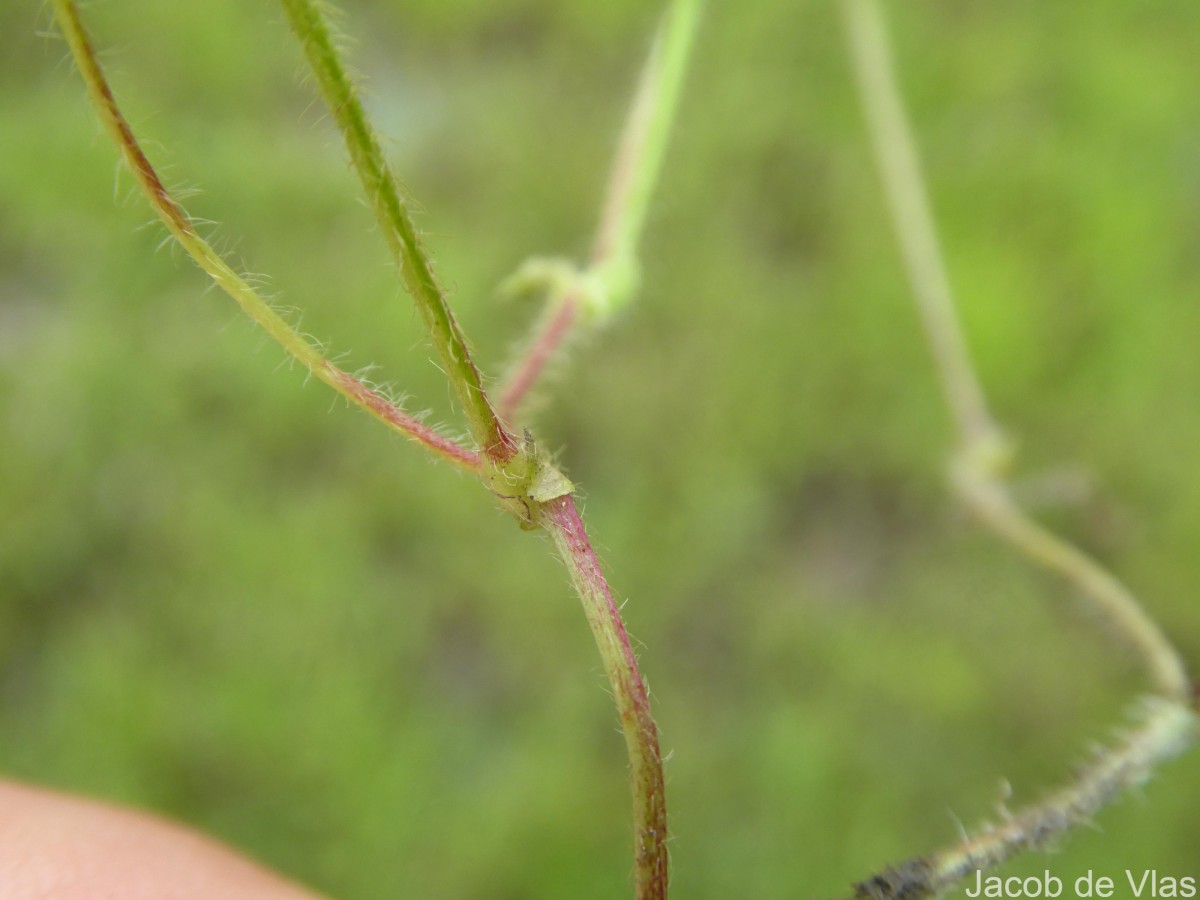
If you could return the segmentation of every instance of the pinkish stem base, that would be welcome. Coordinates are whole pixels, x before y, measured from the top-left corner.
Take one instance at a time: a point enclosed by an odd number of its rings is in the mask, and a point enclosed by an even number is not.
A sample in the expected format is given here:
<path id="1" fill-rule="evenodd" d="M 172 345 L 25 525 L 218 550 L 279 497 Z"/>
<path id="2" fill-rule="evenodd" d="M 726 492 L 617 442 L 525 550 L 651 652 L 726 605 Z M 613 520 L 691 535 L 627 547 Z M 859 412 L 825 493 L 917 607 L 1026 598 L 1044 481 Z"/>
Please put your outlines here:
<path id="1" fill-rule="evenodd" d="M 567 494 L 542 505 L 543 520 L 569 570 L 595 638 L 616 701 L 629 757 L 634 809 L 636 897 L 640 900 L 666 900 L 668 879 L 667 824 L 663 770 L 656 726 L 650 711 L 648 695 L 620 611 L 607 584 L 572 497 Z"/>
<path id="2" fill-rule="evenodd" d="M 504 421 L 511 423 L 521 403 L 555 354 L 564 343 L 576 320 L 580 305 L 577 293 L 573 291 L 564 296 L 559 306 L 547 318 L 530 346 L 529 350 L 503 389 L 498 406 L 498 413 Z"/>

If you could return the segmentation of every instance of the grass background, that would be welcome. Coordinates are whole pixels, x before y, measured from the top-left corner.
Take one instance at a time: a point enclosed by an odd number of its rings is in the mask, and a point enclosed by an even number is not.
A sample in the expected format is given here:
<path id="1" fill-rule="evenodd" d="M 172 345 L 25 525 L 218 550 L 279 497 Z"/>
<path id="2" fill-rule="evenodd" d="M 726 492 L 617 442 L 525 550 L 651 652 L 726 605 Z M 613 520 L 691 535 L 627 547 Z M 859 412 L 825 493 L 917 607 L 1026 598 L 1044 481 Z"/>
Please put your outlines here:
<path id="1" fill-rule="evenodd" d="M 630 839 L 623 749 L 586 624 L 545 541 L 521 532 L 472 484 L 304 380 L 163 238 L 102 136 L 41 3 L 0 7 L 0 766 L 11 775 L 158 810 L 216 835 L 320 889 L 345 898 L 626 897 Z M 951 436 L 884 217 L 832 4 L 710 4 L 645 246 L 645 290 L 624 320 L 578 349 L 533 421 L 577 484 L 653 689 L 668 767 L 677 897 L 826 897 L 882 866 L 953 840 L 961 826 L 992 816 L 1006 778 L 1021 801 L 1056 783 L 1110 728 L 1145 682 L 1066 591 L 968 523 L 949 498 L 940 474 Z M 897 51 L 972 349 L 998 414 L 1021 440 L 1021 476 L 1093 489 L 1042 516 L 1133 584 L 1191 660 L 1200 659 L 1200 483 L 1194 468 L 1200 437 L 1200 114 L 1193 85 L 1200 7 L 1174 3 L 917 2 L 891 5 Z M 494 287 L 530 253 L 585 255 L 613 143 L 658 11 L 640 2 L 349 2 L 345 25 L 394 163 L 423 207 L 420 220 L 484 370 L 499 374 L 534 310 L 496 298 Z M 122 103 L 171 183 L 204 188 L 189 208 L 221 223 L 214 234 L 353 366 L 375 363 L 438 421 L 455 422 L 448 394 L 311 88 L 276 7 L 262 0 L 144 5 L 106 0 L 86 9 Z M 1023 858 L 1005 872 L 1196 874 L 1200 758 L 1191 755 L 1049 856 Z"/>

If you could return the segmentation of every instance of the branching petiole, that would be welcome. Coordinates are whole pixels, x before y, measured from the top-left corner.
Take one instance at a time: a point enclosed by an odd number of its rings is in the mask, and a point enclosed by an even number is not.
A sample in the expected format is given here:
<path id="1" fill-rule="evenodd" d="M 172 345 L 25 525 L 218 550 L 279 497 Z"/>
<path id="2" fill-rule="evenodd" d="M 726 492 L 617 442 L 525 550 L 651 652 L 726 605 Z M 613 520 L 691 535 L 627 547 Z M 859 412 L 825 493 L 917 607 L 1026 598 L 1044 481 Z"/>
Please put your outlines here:
<path id="1" fill-rule="evenodd" d="M 151 205 L 174 238 L 197 265 L 290 355 L 304 365 L 313 375 L 399 433 L 425 447 L 435 455 L 469 471 L 478 472 L 482 464 L 479 455 L 425 425 L 349 373 L 340 369 L 324 355 L 323 351 L 290 325 L 247 280 L 229 265 L 197 231 L 192 219 L 174 196 L 166 189 L 117 105 L 73 0 L 55 0 L 56 12 L 73 57 L 82 76 L 92 104 Z"/>

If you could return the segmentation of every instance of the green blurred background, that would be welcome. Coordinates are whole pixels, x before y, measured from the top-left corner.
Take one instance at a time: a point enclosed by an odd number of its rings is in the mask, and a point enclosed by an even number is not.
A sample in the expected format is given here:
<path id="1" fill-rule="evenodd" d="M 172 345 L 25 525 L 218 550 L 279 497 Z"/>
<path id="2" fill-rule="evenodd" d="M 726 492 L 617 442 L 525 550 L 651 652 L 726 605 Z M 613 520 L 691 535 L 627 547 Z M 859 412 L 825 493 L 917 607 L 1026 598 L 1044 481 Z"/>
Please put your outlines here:
<path id="1" fill-rule="evenodd" d="M 41 2 L 0 7 L 0 766 L 13 776 L 158 810 L 220 837 L 323 891 L 348 898 L 627 897 L 631 862 L 624 752 L 589 631 L 545 540 L 518 530 L 481 489 L 304 379 L 164 238 L 100 130 Z M 829 3 L 710 4 L 645 245 L 644 291 L 627 317 L 576 350 L 533 421 L 583 491 L 587 518 L 642 652 L 668 762 L 675 896 L 822 897 L 991 816 L 1008 778 L 1017 802 L 1037 797 L 1112 730 L 1145 680 L 1066 591 L 970 524 L 948 496 L 941 474 L 951 435 L 909 299 L 865 143 L 835 8 Z M 1133 584 L 1191 660 L 1200 660 L 1200 485 L 1195 466 L 1200 439 L 1200 109 L 1196 92 L 1200 5 L 1164 2 L 1008 3 L 917 0 L 891 7 L 897 50 L 972 348 L 998 414 L 1021 441 L 1020 473 L 1041 516 Z M 495 286 L 529 254 L 585 255 L 617 130 L 658 14 L 657 4 L 480 0 L 349 3 L 345 25 L 394 163 L 419 201 L 440 272 L 486 371 L 500 373 L 535 310 L 495 296 Z M 277 7 L 262 0 L 160 5 L 106 0 L 85 10 L 128 114 L 172 184 L 204 189 L 188 203 L 232 252 L 353 367 L 371 363 L 442 422 L 457 423 L 446 388 L 312 91 Z M 1197 874 L 1199 755 L 1188 756 L 1063 845 L 1061 854 L 1023 858 L 1006 872 Z"/>

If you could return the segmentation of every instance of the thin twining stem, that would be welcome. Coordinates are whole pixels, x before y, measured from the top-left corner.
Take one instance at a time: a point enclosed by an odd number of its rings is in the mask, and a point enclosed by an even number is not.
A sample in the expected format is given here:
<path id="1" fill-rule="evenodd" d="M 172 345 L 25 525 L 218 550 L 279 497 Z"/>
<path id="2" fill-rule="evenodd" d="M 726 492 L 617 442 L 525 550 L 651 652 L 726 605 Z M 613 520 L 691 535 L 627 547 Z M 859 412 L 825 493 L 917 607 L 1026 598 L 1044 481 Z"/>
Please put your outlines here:
<path id="1" fill-rule="evenodd" d="M 960 458 L 954 468 L 953 476 L 959 495 L 980 520 L 1029 559 L 1060 576 L 1074 587 L 1112 624 L 1117 636 L 1137 649 L 1160 694 L 1176 702 L 1187 703 L 1191 692 L 1190 678 L 1182 658 L 1154 620 L 1146 613 L 1130 590 L 1094 559 L 1036 522 L 1017 505 L 1007 485 L 991 474 Z"/>
<path id="2" fill-rule="evenodd" d="M 1023 852 L 1052 849 L 1062 836 L 1077 826 L 1090 824 L 1096 812 L 1128 788 L 1143 784 L 1158 765 L 1173 758 L 1188 747 L 1196 738 L 1196 718 L 1186 707 L 1158 697 L 1149 697 L 1135 713 L 1144 720 L 1112 746 L 1097 752 L 1090 763 L 1080 768 L 1072 782 L 1033 806 L 1014 814 L 1001 807 L 999 820 L 953 846 L 889 868 L 858 885 L 849 900 L 917 900 L 940 896 L 976 872 L 993 868 Z"/>
<path id="3" fill-rule="evenodd" d="M 591 255 L 591 265 L 597 266 L 625 258 L 634 264 L 637 243 L 642 233 L 648 207 L 662 170 L 671 129 L 673 125 L 699 20 L 700 0 L 675 0 L 665 15 L 640 78 L 636 94 L 620 138 Z"/>
<path id="4" fill-rule="evenodd" d="M 1034 561 L 1061 574 L 1087 596 L 1123 638 L 1135 647 L 1162 695 L 1183 701 L 1191 690 L 1186 668 L 1177 652 L 1132 594 L 1086 555 L 1049 534 L 1021 511 L 999 475 L 1007 453 L 1001 434 L 990 415 L 963 338 L 950 291 L 911 132 L 896 83 L 884 23 L 876 0 L 844 0 L 854 63 L 877 161 L 890 203 L 894 229 L 905 252 L 912 289 L 921 311 L 921 318 L 955 421 L 962 445 L 953 470 L 960 495 L 986 524 Z"/>
<path id="5" fill-rule="evenodd" d="M 948 404 L 961 438 L 968 443 L 991 439 L 998 432 L 990 414 L 958 320 L 916 150 L 893 74 L 894 68 L 881 16 L 874 3 L 857 0 L 845 3 L 854 62 L 873 147 L 914 296 Z"/>
<path id="6" fill-rule="evenodd" d="M 667 824 L 664 776 L 656 726 L 650 711 L 649 699 L 632 646 L 611 591 L 592 548 L 572 497 L 563 495 L 542 505 L 542 520 L 570 574 L 573 585 L 580 596 L 616 702 L 630 762 L 635 842 L 635 896 L 640 900 L 661 900 L 667 896 L 668 873 Z"/>
<path id="7" fill-rule="evenodd" d="M 498 410 L 502 418 L 512 422 L 518 408 L 556 354 L 565 345 L 586 314 L 600 322 L 631 302 L 639 280 L 637 250 L 651 197 L 659 179 L 699 18 L 700 0 L 673 0 L 662 22 L 645 65 L 618 144 L 588 265 L 551 289 L 546 312 L 501 389 Z"/>
<path id="8" fill-rule="evenodd" d="M 413 297 L 441 364 L 466 415 L 470 431 L 485 456 L 493 463 L 504 464 L 519 453 L 519 444 L 505 428 L 486 396 L 482 376 L 474 364 L 469 348 L 440 287 L 396 179 L 386 161 L 378 139 L 364 111 L 358 92 L 338 53 L 330 25 L 316 0 L 281 0 L 291 25 L 301 42 L 324 99 L 344 139 L 353 166 L 390 249 L 406 290 Z"/>
<path id="9" fill-rule="evenodd" d="M 858 886 L 855 897 L 876 900 L 938 896 L 972 872 L 997 865 L 1021 851 L 1042 848 L 1063 833 L 1087 821 L 1116 795 L 1143 782 L 1157 764 L 1177 754 L 1195 739 L 1197 723 L 1190 681 L 1182 658 L 1130 591 L 1093 559 L 1039 525 L 1019 508 L 1001 474 L 1011 452 L 989 413 L 957 319 L 910 128 L 902 105 L 878 0 L 843 0 L 853 59 L 866 117 L 896 232 L 905 256 L 910 282 L 961 443 L 950 470 L 957 493 L 981 521 L 1030 560 L 1064 577 L 1108 622 L 1119 637 L 1136 649 L 1160 696 L 1147 699 L 1146 719 L 1117 745 L 1102 752 L 1067 785 L 1043 801 L 946 849 L 888 870 Z"/>
<path id="10" fill-rule="evenodd" d="M 479 456 L 420 422 L 354 376 L 333 364 L 321 351 L 285 320 L 199 234 L 185 210 L 166 188 L 143 151 L 115 100 L 73 0 L 55 0 L 56 14 L 92 102 L 104 126 L 119 149 L 150 204 L 183 249 L 271 338 L 319 379 L 399 433 L 463 469 L 478 472 L 482 464 Z"/>

